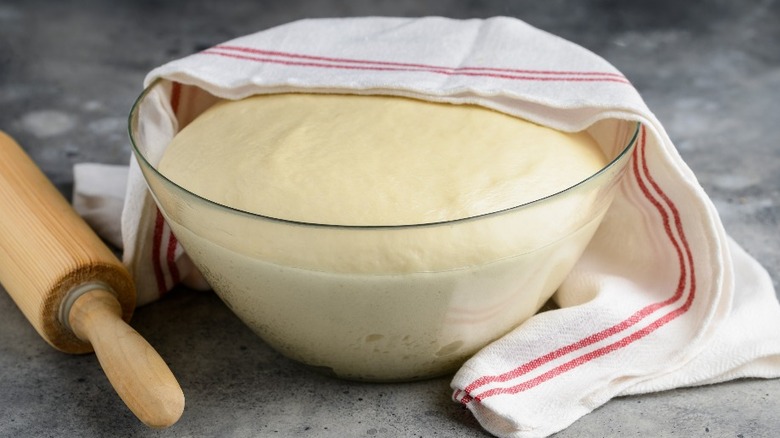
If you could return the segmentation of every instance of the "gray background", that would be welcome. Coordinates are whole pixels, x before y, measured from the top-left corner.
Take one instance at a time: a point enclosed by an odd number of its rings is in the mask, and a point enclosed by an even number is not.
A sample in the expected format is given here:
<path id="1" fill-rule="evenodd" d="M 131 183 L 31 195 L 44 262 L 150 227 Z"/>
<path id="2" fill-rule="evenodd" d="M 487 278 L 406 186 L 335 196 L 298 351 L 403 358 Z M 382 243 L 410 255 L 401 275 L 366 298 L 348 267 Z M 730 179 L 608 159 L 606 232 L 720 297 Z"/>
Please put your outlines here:
<path id="1" fill-rule="evenodd" d="M 212 2 L 204 1 L 0 1 L 0 128 L 15 137 L 63 192 L 71 192 L 73 163 L 85 161 L 126 164 L 130 156 L 125 118 L 147 72 L 155 66 L 229 39 L 303 17 L 380 15 L 401 16 L 440 15 L 462 18 L 509 15 L 578 43 L 606 58 L 626 74 L 655 112 L 717 206 L 729 233 L 767 267 L 777 287 L 780 270 L 780 246 L 777 235 L 780 206 L 780 145 L 777 133 L 780 109 L 780 1 L 563 1 L 366 1 L 312 0 Z M 213 294 L 176 291 L 166 299 L 138 310 L 132 323 L 166 358 L 185 391 L 188 405 L 180 422 L 166 431 L 150 431 L 138 423 L 112 391 L 92 355 L 70 356 L 54 351 L 40 339 L 8 297 L 0 292 L 0 436 L 435 436 L 486 437 L 468 411 L 450 401 L 449 378 L 406 384 L 379 385 L 343 382 L 315 374 L 277 355 L 240 323 Z M 770 437 L 780 432 L 780 381 L 746 380 L 723 384 L 613 400 L 560 433 L 559 437 L 662 436 Z"/>

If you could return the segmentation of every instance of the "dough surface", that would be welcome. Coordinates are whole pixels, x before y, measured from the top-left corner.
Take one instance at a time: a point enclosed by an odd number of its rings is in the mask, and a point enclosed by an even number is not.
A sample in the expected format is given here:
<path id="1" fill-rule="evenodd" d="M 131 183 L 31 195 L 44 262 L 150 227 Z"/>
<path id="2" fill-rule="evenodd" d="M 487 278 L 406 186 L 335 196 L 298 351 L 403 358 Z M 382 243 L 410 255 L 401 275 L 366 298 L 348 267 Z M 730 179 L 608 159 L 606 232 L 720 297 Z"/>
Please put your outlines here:
<path id="1" fill-rule="evenodd" d="M 255 96 L 238 101 L 224 101 L 213 106 L 178 133 L 167 149 L 159 165 L 160 172 L 187 190 L 223 205 L 258 214 L 295 221 L 344 225 L 398 225 L 437 222 L 473 216 L 509 208 L 547 196 L 580 182 L 603 167 L 608 162 L 596 142 L 586 133 L 564 133 L 481 107 L 427 102 L 401 97 L 318 94 L 279 94 Z"/>

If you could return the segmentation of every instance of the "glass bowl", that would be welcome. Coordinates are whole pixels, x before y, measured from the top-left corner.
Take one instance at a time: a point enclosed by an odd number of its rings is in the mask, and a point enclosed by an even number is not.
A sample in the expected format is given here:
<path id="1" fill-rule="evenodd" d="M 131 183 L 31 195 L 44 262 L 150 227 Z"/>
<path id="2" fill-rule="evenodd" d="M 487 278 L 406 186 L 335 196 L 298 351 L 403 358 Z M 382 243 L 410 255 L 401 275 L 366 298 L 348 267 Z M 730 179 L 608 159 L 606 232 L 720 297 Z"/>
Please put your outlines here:
<path id="1" fill-rule="evenodd" d="M 409 381 L 451 373 L 479 349 L 518 326 L 541 308 L 564 280 L 588 244 L 609 207 L 634 146 L 639 127 L 635 122 L 601 121 L 587 129 L 609 154 L 610 163 L 589 178 L 556 194 L 512 208 L 453 221 L 399 226 L 344 226 L 296 222 L 244 212 L 209 201 L 176 185 L 156 170 L 162 151 L 178 125 L 168 104 L 171 84 L 160 80 L 142 92 L 130 113 L 129 126 L 134 153 L 157 205 L 186 252 L 224 303 L 269 345 L 290 358 L 342 378 L 373 381 Z"/>

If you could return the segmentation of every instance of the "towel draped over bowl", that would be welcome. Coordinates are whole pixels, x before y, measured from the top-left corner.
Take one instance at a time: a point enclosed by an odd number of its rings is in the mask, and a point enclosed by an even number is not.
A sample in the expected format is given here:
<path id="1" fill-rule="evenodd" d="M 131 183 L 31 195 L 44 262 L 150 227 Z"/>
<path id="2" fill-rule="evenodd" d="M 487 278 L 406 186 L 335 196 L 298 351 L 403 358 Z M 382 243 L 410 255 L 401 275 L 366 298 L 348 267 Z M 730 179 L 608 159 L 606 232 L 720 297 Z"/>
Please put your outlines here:
<path id="1" fill-rule="evenodd" d="M 489 433 L 503 437 L 542 437 L 563 429 L 613 397 L 723 381 L 743 377 L 780 377 L 780 310 L 768 272 L 726 235 L 716 210 L 660 124 L 628 79 L 613 66 L 584 48 L 512 18 L 457 20 L 442 18 L 369 18 L 299 20 L 221 44 L 153 69 L 144 82 L 166 81 L 151 113 L 143 120 L 157 158 L 175 132 L 218 98 L 237 99 L 260 93 L 301 92 L 401 95 L 433 101 L 476 104 L 565 131 L 579 131 L 600 123 L 613 123 L 616 140 L 627 123 L 641 123 L 638 142 L 614 202 L 589 247 L 554 297 L 559 309 L 538 314 L 470 359 L 452 379 L 453 399 L 467 407 Z M 137 281 L 140 304 L 153 301 L 180 282 L 207 288 L 154 204 L 135 160 L 131 162 L 122 217 L 123 257 Z M 95 198 L 83 205 L 100 206 L 99 195 L 89 192 L 75 195 Z M 84 179 L 96 179 L 92 168 Z"/>

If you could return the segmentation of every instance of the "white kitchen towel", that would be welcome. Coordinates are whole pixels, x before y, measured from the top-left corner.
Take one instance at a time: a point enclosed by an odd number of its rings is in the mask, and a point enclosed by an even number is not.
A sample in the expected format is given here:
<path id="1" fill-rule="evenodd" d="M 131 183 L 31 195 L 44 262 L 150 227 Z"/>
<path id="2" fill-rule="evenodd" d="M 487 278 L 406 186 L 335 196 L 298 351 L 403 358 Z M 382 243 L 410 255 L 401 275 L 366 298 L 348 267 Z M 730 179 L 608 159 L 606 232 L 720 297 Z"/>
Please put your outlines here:
<path id="1" fill-rule="evenodd" d="M 121 214 L 127 189 L 128 170 L 127 166 L 92 163 L 78 163 L 73 167 L 74 177 L 74 182 L 72 202 L 74 208 L 95 231 L 99 235 L 120 250 L 124 246 L 121 237 Z"/>
<path id="2" fill-rule="evenodd" d="M 562 309 L 541 313 L 472 357 L 453 378 L 454 399 L 469 408 L 488 431 L 501 437 L 536 437 L 555 433 L 615 396 L 707 383 L 747 376 L 780 377 L 780 308 L 767 272 L 727 237 L 715 209 L 663 129 L 627 78 L 604 60 L 581 47 L 511 18 L 457 20 L 438 18 L 369 18 L 301 20 L 227 42 L 152 70 L 146 79 L 146 86 L 158 79 L 166 81 L 163 94 L 155 97 L 160 110 L 143 121 L 155 135 L 159 154 L 176 131 L 217 98 L 238 99 L 252 94 L 297 91 L 403 95 L 435 101 L 478 104 L 565 131 L 579 131 L 607 121 L 640 122 L 638 142 L 616 198 L 594 240 L 554 298 Z M 198 280 L 197 274 L 152 201 L 136 163 L 132 161 L 122 222 L 125 259 L 138 283 L 141 303 L 151 301 L 183 279 Z"/>

